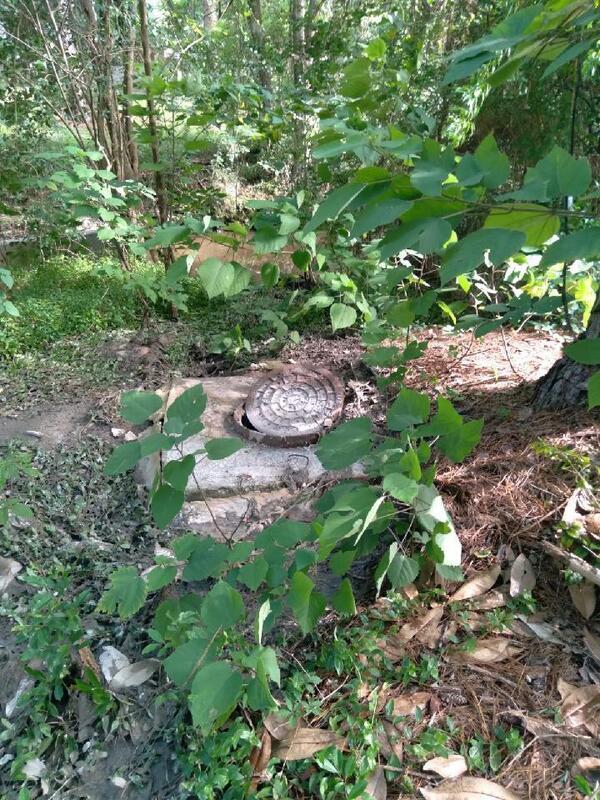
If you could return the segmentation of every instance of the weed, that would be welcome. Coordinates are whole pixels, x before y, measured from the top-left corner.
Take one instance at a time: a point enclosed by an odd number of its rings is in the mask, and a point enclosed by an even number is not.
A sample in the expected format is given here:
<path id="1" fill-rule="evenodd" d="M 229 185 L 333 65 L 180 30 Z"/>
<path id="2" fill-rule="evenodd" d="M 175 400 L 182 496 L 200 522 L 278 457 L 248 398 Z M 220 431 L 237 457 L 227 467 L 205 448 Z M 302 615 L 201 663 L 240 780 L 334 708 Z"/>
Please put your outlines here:
<path id="1" fill-rule="evenodd" d="M 28 506 L 33 512 L 33 518 L 25 522 L 24 532 L 16 539 L 12 531 L 0 529 L 0 552 L 29 564 L 43 565 L 44 575 L 57 568 L 69 568 L 74 582 L 103 579 L 123 553 L 139 546 L 151 553 L 155 536 L 143 502 L 139 498 L 134 481 L 110 478 L 104 475 L 102 469 L 108 447 L 100 442 L 85 441 L 76 448 L 64 448 L 48 451 L 32 447 L 26 450 L 15 444 L 6 449 L 6 460 L 17 456 L 30 459 L 38 476 L 19 475 L 11 477 L 6 485 L 13 499 Z"/>
<path id="2" fill-rule="evenodd" d="M 0 333 L 0 356 L 12 357 L 45 349 L 48 345 L 68 337 L 93 332 L 137 327 L 142 315 L 142 308 L 137 298 L 119 281 L 99 273 L 97 263 L 84 256 L 56 256 L 44 261 L 40 260 L 32 265 L 11 267 L 15 281 L 13 294 L 18 300 L 20 316 L 5 320 Z M 158 269 L 154 266 L 136 265 L 136 269 L 144 270 Z"/>
<path id="3" fill-rule="evenodd" d="M 472 770 L 487 774 L 498 772 L 506 760 L 523 749 L 524 744 L 521 732 L 516 728 L 512 727 L 496 726 L 493 731 L 493 736 L 488 742 L 480 735 L 471 738 L 466 749 L 465 756 Z"/>
<path id="4" fill-rule="evenodd" d="M 259 741 L 255 731 L 245 722 L 238 718 L 222 731 L 203 736 L 199 734 L 198 730 L 190 726 L 184 726 L 179 755 L 183 776 L 181 787 L 189 796 L 206 800 L 215 800 L 226 797 L 232 800 L 244 798 L 252 777 L 252 767 L 250 763 L 250 754 Z"/>
<path id="5" fill-rule="evenodd" d="M 28 569 L 22 581 L 37 591 L 32 596 L 24 595 L 16 607 L 0 606 L 0 614 L 12 620 L 16 642 L 21 648 L 20 658 L 31 683 L 18 699 L 18 706 L 23 712 L 11 723 L 5 721 L 5 729 L 0 736 L 0 741 L 9 742 L 14 757 L 11 761 L 11 776 L 16 780 L 24 780 L 23 768 L 30 759 L 39 758 L 51 747 L 61 746 L 67 754 L 77 747 L 63 719 L 63 710 L 69 695 L 74 650 L 86 645 L 86 636 L 80 615 L 91 608 L 89 591 L 72 595 L 69 574 L 61 570 L 45 578 Z M 105 714 L 111 705 L 106 691 L 99 692 L 97 687 L 89 693 Z"/>

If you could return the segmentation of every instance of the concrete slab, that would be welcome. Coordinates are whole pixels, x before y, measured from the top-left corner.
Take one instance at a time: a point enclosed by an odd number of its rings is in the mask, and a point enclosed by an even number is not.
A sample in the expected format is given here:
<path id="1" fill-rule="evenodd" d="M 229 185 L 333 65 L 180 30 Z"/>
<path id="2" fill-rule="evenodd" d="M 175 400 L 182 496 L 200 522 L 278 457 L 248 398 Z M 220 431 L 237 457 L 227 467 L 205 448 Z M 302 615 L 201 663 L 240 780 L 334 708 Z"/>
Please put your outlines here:
<path id="1" fill-rule="evenodd" d="M 314 446 L 279 448 L 248 442 L 245 447 L 226 459 L 213 461 L 200 457 L 186 489 L 186 499 L 190 501 L 208 498 L 221 498 L 285 488 L 292 491 L 297 487 L 318 481 L 327 473 L 315 453 Z M 262 375 L 249 375 L 181 380 L 170 390 L 166 403 L 167 408 L 183 391 L 197 384 L 202 384 L 208 399 L 207 407 L 202 418 L 205 428 L 202 433 L 190 439 L 181 447 L 184 455 L 197 451 L 209 439 L 239 435 L 232 424 L 232 415 L 235 408 L 244 401 L 251 388 L 262 379 Z M 146 460 L 138 474 L 140 479 L 145 485 L 150 486 L 159 464 L 158 457 Z M 163 452 L 163 464 L 181 456 L 177 451 Z M 332 478 L 348 477 L 349 472 L 331 474 Z M 362 474 L 359 468 L 350 474 Z"/>
<path id="2" fill-rule="evenodd" d="M 246 538 L 262 528 L 267 520 L 283 513 L 293 503 L 293 495 L 286 488 L 267 492 L 255 492 L 223 498 L 211 498 L 204 501 L 193 501 L 185 503 L 181 513 L 175 521 L 173 528 L 191 531 L 225 541 L 238 541 Z"/>

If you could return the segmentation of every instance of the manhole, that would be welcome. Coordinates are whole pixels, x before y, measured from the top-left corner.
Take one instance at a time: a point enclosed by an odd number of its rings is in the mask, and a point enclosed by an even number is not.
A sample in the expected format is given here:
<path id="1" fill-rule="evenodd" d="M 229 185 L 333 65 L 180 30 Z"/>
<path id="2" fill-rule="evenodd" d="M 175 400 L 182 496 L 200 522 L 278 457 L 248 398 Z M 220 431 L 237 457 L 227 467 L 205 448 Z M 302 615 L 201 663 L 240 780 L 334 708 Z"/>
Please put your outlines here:
<path id="1" fill-rule="evenodd" d="M 283 447 L 314 443 L 320 435 L 333 426 L 341 414 L 344 398 L 344 388 L 340 379 L 327 369 L 297 365 L 292 365 L 273 372 L 251 390 L 244 404 L 235 410 L 234 419 L 239 430 L 246 438 L 266 444 Z"/>

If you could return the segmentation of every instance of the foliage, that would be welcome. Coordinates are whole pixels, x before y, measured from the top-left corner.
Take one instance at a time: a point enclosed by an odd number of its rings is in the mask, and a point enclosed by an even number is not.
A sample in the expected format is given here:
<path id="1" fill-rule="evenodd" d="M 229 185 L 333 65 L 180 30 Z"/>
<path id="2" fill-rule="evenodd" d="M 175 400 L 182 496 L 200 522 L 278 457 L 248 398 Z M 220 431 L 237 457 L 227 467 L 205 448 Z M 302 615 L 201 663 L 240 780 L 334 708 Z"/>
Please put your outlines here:
<path id="1" fill-rule="evenodd" d="M 429 398 L 404 388 L 388 412 L 388 424 L 395 437 L 374 437 L 368 417 L 347 421 L 322 439 L 316 452 L 326 469 L 344 469 L 363 459 L 372 477 L 384 481 L 381 488 L 343 481 L 323 495 L 317 505 L 319 515 L 313 526 L 283 519 L 263 529 L 252 543 L 219 542 L 187 534 L 172 541 L 173 557 L 160 556 L 144 580 L 133 567 L 123 567 L 112 574 L 110 587 L 101 600 L 99 610 L 129 618 L 141 608 L 147 596 L 180 578 L 185 582 L 213 579 L 218 581 L 203 599 L 194 594 L 163 602 L 157 611 L 149 650 L 166 656 L 165 669 L 173 682 L 186 691 L 193 720 L 205 733 L 224 722 L 242 699 L 254 710 L 270 709 L 274 704 L 268 683 L 280 683 L 276 652 L 261 643 L 287 604 L 305 635 L 314 629 L 326 607 L 326 599 L 309 575 L 312 565 L 330 559 L 334 573 L 344 578 L 331 603 L 340 614 L 353 615 L 357 610 L 348 573 L 354 560 L 372 552 L 379 538 L 393 523 L 394 540 L 375 573 L 379 590 L 386 577 L 396 589 L 414 580 L 425 565 L 430 563 L 442 577 L 460 580 L 461 546 L 440 496 L 432 486 L 434 468 L 425 466 L 432 454 L 427 438 L 436 437 L 439 449 L 455 462 L 462 461 L 478 442 L 483 420 L 465 423 L 449 401 L 440 397 L 437 414 L 430 418 Z M 128 471 L 141 459 L 162 451 L 162 469 L 153 486 L 150 505 L 157 526 L 165 528 L 181 510 L 189 477 L 205 459 L 228 458 L 244 444 L 232 438 L 209 440 L 191 450 L 184 443 L 202 431 L 201 416 L 206 407 L 206 396 L 200 384 L 183 391 L 165 411 L 161 430 L 115 448 L 104 468 L 109 476 Z M 126 420 L 138 424 L 160 412 L 163 400 L 153 393 L 134 391 L 123 394 L 120 412 Z M 249 650 L 235 629 L 246 622 L 245 604 L 235 582 L 258 594 L 260 606 L 254 622 L 256 645 Z M 422 548 L 422 555 L 415 558 L 402 553 L 403 540 L 415 522 L 420 530 L 412 537 Z M 394 500 L 413 510 L 414 520 L 398 513 Z"/>
<path id="2" fill-rule="evenodd" d="M 2 213 L 21 214 L 38 240 L 61 248 L 81 238 L 83 220 L 97 225 L 97 239 L 115 250 L 119 263 L 105 259 L 93 270 L 74 258 L 0 270 L 0 353 L 18 365 L 24 350 L 39 351 L 71 334 L 135 326 L 180 312 L 202 336 L 194 347 L 238 361 L 254 354 L 250 327 L 273 335 L 272 348 L 295 341 L 310 319 L 327 320 L 335 337 L 360 329 L 367 363 L 389 400 L 386 421 L 376 428 L 367 416 L 346 421 L 321 439 L 316 452 L 326 469 L 349 469 L 359 462 L 368 480 L 340 482 L 318 499 L 313 525 L 282 519 L 261 530 L 252 543 L 216 542 L 185 533 L 142 575 L 133 564 L 113 571 L 97 610 L 126 619 L 152 606 L 155 612 L 146 651 L 157 656 L 194 726 L 186 729 L 186 790 L 208 797 L 247 795 L 252 776 L 248 759 L 259 738 L 233 710 L 264 714 L 276 706 L 275 696 L 294 713 L 318 712 L 318 671 L 286 672 L 273 632 L 288 611 L 305 637 L 314 632 L 328 607 L 351 620 L 358 614 L 351 573 L 357 562 L 381 549 L 375 588 L 401 589 L 414 581 L 461 580 L 461 545 L 435 484 L 435 460 L 441 456 L 457 464 L 469 456 L 480 439 L 483 420 L 465 420 L 444 395 L 432 399 L 405 386 L 406 371 L 425 349 L 412 327 L 434 321 L 483 335 L 496 328 L 562 320 L 582 334 L 564 353 L 590 369 L 589 409 L 600 405 L 597 327 L 600 247 L 596 163 L 585 155 L 598 139 L 592 92 L 598 69 L 598 11 L 595 2 L 548 2 L 520 7 L 504 0 L 481 4 L 399 2 L 391 15 L 379 4 L 256 3 L 225 5 L 221 20 L 210 4 L 152 4 L 150 35 L 143 21 L 147 4 L 98 4 L 68 7 L 58 27 L 50 7 L 30 15 L 10 0 L 0 13 L 0 56 L 7 67 L 0 103 Z M 347 706 L 331 713 L 330 725 L 348 735 L 349 752 L 331 748 L 286 773 L 266 765 L 270 781 L 257 796 L 281 798 L 305 792 L 328 799 L 363 795 L 378 758 L 377 697 L 358 698 L 364 676 L 424 684 L 438 677 L 437 654 L 381 668 L 377 630 L 350 625 L 319 657 L 319 668 L 351 675 Z M 200 385 L 184 392 L 167 410 L 152 392 L 136 390 L 122 395 L 122 416 L 133 426 L 156 420 L 154 429 L 111 452 L 100 487 L 97 454 L 85 482 L 119 495 L 121 476 L 150 456 L 162 465 L 149 495 L 155 525 L 165 530 L 179 513 L 194 470 L 210 468 L 210 460 L 232 457 L 243 443 L 229 437 L 195 444 L 207 401 Z M 79 616 L 89 598 L 70 594 L 66 580 L 31 577 L 39 594 L 15 621 L 29 657 L 51 665 L 35 673 L 32 734 L 22 737 L 13 773 L 20 776 L 25 757 L 49 747 L 47 717 L 58 718 L 70 677 L 68 651 L 86 643 Z M 497 727 L 485 740 L 475 735 L 462 749 L 473 770 L 492 775 L 524 745 L 517 729 Z M 450 721 L 443 727 L 421 726 L 406 749 L 410 758 L 448 754 L 458 743 Z M 64 529 L 89 534 L 76 486 L 56 481 L 39 506 L 71 505 Z M 591 462 L 541 446 L 586 488 L 591 478 Z M 11 455 L 1 465 L 0 486 L 29 476 L 26 461 Z M 0 525 L 31 512 L 10 495 L 0 505 Z M 565 546 L 586 556 L 590 548 L 571 525 L 559 531 Z M 467 616 L 458 614 L 456 642 L 465 652 L 475 644 Z M 316 576 L 326 565 L 340 581 L 331 599 L 322 592 Z M 488 614 L 485 625 L 503 630 L 512 619 L 513 607 Z M 204 242 L 226 247 L 226 255 L 195 261 Z M 48 129 L 60 132 L 58 146 L 37 150 Z M 106 711 L 112 701 L 89 681 L 88 690 Z M 263 303 L 250 285 L 260 275 Z M 243 265 L 250 251 L 263 264 Z M 158 594 L 180 582 L 173 596 Z"/>
<path id="3" fill-rule="evenodd" d="M 21 476 L 34 477 L 38 474 L 36 469 L 31 466 L 31 458 L 29 454 L 23 453 L 10 452 L 0 460 L 0 492 L 5 493 L 8 481 L 12 481 Z M 13 516 L 21 519 L 29 519 L 34 515 L 30 508 L 19 500 L 12 497 L 8 494 L 0 500 L 0 529 L 8 527 Z"/>
<path id="4" fill-rule="evenodd" d="M 543 4 L 533 4 L 520 10 L 508 17 L 477 42 L 453 54 L 451 60 L 452 64 L 445 77 L 447 83 L 466 77 L 494 58 L 496 54 L 509 51 L 511 55 L 491 77 L 492 83 L 505 80 L 528 61 L 541 58 L 548 63 L 543 76 L 549 76 L 571 61 L 582 56 L 597 43 L 597 34 L 600 16 L 594 2 L 572 2 L 558 3 L 549 0 Z"/>
<path id="5" fill-rule="evenodd" d="M 3 320 L 0 336 L 0 356 L 21 356 L 45 350 L 49 345 L 67 337 L 85 333 L 138 326 L 143 310 L 136 296 L 125 287 L 112 269 L 113 265 L 108 258 L 95 263 L 87 256 L 55 256 L 46 260 L 38 255 L 32 257 L 28 254 L 25 263 L 15 260 L 12 271 L 19 296 L 20 317 Z M 147 276 L 151 282 L 154 269 L 136 262 L 132 267 L 134 275 Z M 30 324 L 33 318 L 37 324 Z"/>
<path id="6" fill-rule="evenodd" d="M 81 615 L 89 606 L 89 591 L 71 596 L 69 575 L 64 572 L 44 577 L 30 570 L 22 580 L 36 591 L 28 601 L 25 596 L 16 604 L 1 606 L 0 611 L 12 621 L 17 643 L 23 646 L 20 658 L 30 682 L 18 699 L 18 707 L 23 713 L 13 722 L 6 721 L 0 739 L 15 748 L 15 758 L 11 761 L 10 772 L 13 779 L 27 781 L 23 769 L 27 762 L 39 756 L 62 737 L 68 743 L 68 730 L 61 722 L 61 711 L 68 698 L 72 680 L 72 650 L 86 645 L 86 638 Z M 97 706 L 99 714 L 106 713 L 112 704 L 109 696 L 97 683 L 97 678 L 88 670 L 85 679 L 79 682 L 88 690 Z M 62 730 L 53 730 L 58 724 Z"/>
<path id="7" fill-rule="evenodd" d="M 594 509 L 599 508 L 598 493 L 600 486 L 600 469 L 588 454 L 566 447 L 557 446 L 545 441 L 540 441 L 534 444 L 534 452 L 553 463 L 574 482 L 577 488 L 585 494 Z M 556 534 L 562 548 L 575 554 L 594 566 L 600 566 L 600 545 L 592 532 L 588 532 L 580 520 L 560 521 L 555 527 Z M 574 575 L 572 581 L 567 581 L 576 583 L 581 581 L 581 575 Z"/>
<path id="8" fill-rule="evenodd" d="M 8 293 L 12 288 L 14 284 L 14 279 L 10 271 L 4 268 L 0 268 L 0 314 L 5 314 L 11 316 L 19 316 L 19 311 L 9 298 Z"/>

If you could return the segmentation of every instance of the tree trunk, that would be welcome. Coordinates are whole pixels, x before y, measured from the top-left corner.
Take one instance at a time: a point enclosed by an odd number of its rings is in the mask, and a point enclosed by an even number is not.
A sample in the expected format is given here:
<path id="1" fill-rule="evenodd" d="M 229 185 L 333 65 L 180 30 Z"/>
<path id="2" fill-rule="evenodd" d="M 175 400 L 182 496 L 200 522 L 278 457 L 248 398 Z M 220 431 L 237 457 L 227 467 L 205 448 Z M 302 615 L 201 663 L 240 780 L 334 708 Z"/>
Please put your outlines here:
<path id="1" fill-rule="evenodd" d="M 216 0 L 203 0 L 203 26 L 205 31 L 208 32 L 212 31 L 218 20 L 218 9 Z"/>
<path id="2" fill-rule="evenodd" d="M 587 403 L 587 385 L 589 378 L 599 368 L 578 363 L 565 356 L 553 365 L 549 372 L 538 381 L 532 406 L 536 410 L 553 410 L 578 406 Z M 600 294 L 599 294 L 592 312 L 587 330 L 578 338 L 595 338 L 600 337 Z"/>
<path id="3" fill-rule="evenodd" d="M 303 24 L 304 14 L 304 5 L 303 0 L 290 0 L 290 18 L 292 74 L 294 87 L 299 88 L 302 84 L 304 69 L 304 28 Z"/>
<path id="4" fill-rule="evenodd" d="M 148 79 L 152 79 L 152 59 L 148 31 L 148 24 L 146 0 L 138 0 L 138 7 L 140 26 L 140 36 L 145 74 Z M 156 121 L 156 116 L 153 97 L 149 89 L 147 89 L 146 96 L 148 115 L 148 127 L 151 139 L 152 162 L 156 165 L 160 163 L 158 140 L 158 131 Z M 161 171 L 158 168 L 155 172 L 155 184 L 159 221 L 162 226 L 168 218 L 168 210 L 165 187 Z"/>
<path id="5" fill-rule="evenodd" d="M 127 147 L 132 178 L 137 179 L 139 171 L 139 157 L 137 144 L 134 137 L 134 131 L 131 116 L 129 112 L 130 103 L 129 99 L 125 99 L 123 105 L 123 118 L 127 140 Z M 128 45 L 124 53 L 124 80 L 123 82 L 124 94 L 129 96 L 133 94 L 134 88 L 134 76 L 135 54 L 136 34 L 134 26 L 131 25 L 128 35 Z"/>
<path id="6" fill-rule="evenodd" d="M 264 45 L 265 35 L 262 20 L 262 13 L 261 0 L 249 0 L 249 5 L 251 13 L 249 17 L 249 27 L 258 60 L 258 76 L 261 87 L 271 93 L 272 85 L 271 76 L 266 64 L 264 50 Z"/>
<path id="7" fill-rule="evenodd" d="M 304 24 L 305 11 L 304 0 L 290 0 L 289 13 L 291 60 L 291 69 L 294 88 L 298 93 L 305 85 L 306 54 L 304 36 L 305 29 Z M 293 111 L 293 153 L 290 176 L 291 187 L 296 188 L 299 184 L 304 185 L 306 180 L 307 152 L 305 122 L 304 114 L 300 111 Z"/>

